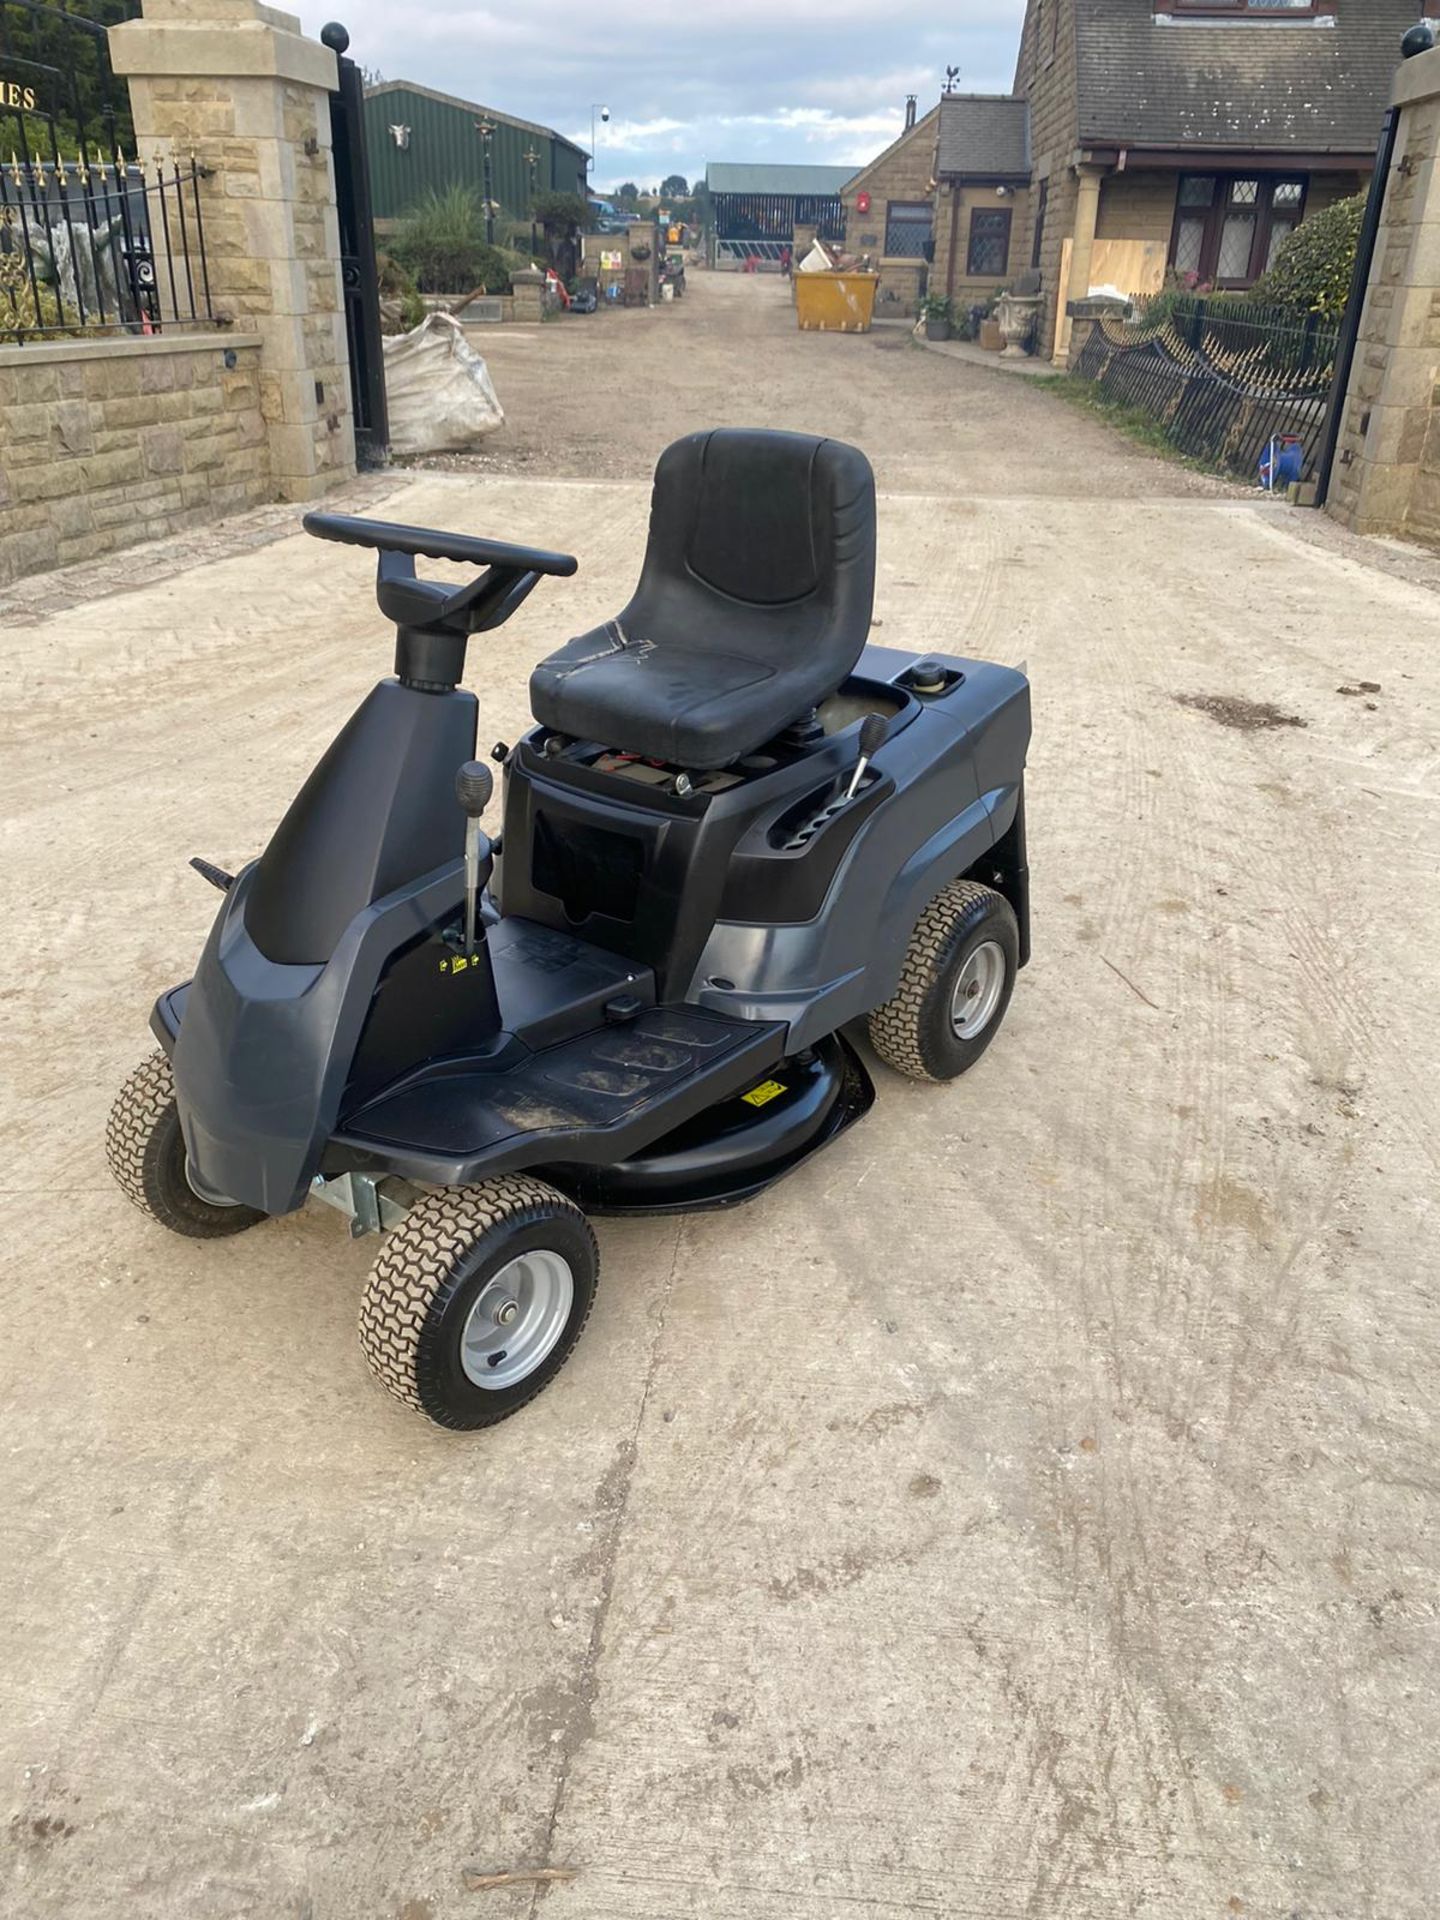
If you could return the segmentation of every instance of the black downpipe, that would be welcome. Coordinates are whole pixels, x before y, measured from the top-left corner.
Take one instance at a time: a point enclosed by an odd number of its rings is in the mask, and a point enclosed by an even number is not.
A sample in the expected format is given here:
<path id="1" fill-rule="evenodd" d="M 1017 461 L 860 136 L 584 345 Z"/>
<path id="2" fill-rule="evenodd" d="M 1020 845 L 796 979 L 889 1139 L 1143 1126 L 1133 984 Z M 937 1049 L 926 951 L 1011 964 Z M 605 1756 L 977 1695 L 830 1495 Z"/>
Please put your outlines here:
<path id="1" fill-rule="evenodd" d="M 1317 474 L 1316 507 L 1323 507 L 1327 501 L 1355 356 L 1363 310 L 1398 136 L 1400 109 L 1392 104 L 1386 111 L 1359 241 L 1351 285 L 1337 348 L 1337 356 Z"/>

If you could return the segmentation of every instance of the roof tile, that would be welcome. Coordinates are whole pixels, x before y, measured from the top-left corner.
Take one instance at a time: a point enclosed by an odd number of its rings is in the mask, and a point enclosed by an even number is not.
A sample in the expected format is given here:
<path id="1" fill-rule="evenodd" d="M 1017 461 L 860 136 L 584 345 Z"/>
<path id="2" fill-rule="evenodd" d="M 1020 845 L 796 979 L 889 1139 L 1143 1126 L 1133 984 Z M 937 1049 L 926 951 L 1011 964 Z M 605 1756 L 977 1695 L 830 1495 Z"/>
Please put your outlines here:
<path id="1" fill-rule="evenodd" d="M 1028 175 L 1031 164 L 1028 133 L 1028 105 L 1022 97 L 988 95 L 947 95 L 941 99 L 936 168 L 938 175 L 962 176 Z"/>
<path id="2" fill-rule="evenodd" d="M 1153 0 L 1076 0 L 1080 141 L 1085 145 L 1214 146 L 1362 153 L 1375 149 L 1402 36 L 1418 15 L 1417 0 L 1338 0 L 1334 19 L 1279 15 L 1214 21 L 1185 16 L 1157 17 Z"/>

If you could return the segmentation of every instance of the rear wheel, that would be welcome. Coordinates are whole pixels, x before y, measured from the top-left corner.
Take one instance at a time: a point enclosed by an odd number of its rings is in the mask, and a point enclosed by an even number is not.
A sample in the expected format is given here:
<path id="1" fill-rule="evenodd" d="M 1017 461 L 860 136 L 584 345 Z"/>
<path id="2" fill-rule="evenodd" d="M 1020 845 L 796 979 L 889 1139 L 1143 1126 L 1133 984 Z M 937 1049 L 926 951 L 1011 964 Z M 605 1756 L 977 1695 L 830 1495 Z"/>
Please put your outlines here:
<path id="1" fill-rule="evenodd" d="M 106 1129 L 106 1153 L 112 1175 L 126 1196 L 151 1219 L 174 1233 L 193 1238 L 225 1237 L 241 1232 L 267 1217 L 263 1212 L 203 1193 L 192 1180 L 178 1114 L 171 1062 L 159 1051 L 142 1062 L 123 1085 L 111 1109 Z"/>
<path id="2" fill-rule="evenodd" d="M 598 1250 L 584 1213 L 556 1190 L 533 1177 L 499 1176 L 468 1188 L 431 1191 L 388 1234 L 367 1283 L 360 1314 L 360 1345 L 375 1376 L 395 1397 L 445 1428 L 472 1429 L 496 1424 L 532 1400 L 562 1368 L 588 1319 L 598 1277 Z"/>
<path id="3" fill-rule="evenodd" d="M 950 1080 L 972 1067 L 987 1048 L 1008 1009 L 1019 956 L 1018 926 L 1012 908 L 1000 893 L 978 883 L 960 880 L 943 889 L 921 915 L 912 934 L 896 995 L 869 1015 L 868 1033 L 875 1051 L 891 1066 L 913 1078 L 934 1081 Z"/>

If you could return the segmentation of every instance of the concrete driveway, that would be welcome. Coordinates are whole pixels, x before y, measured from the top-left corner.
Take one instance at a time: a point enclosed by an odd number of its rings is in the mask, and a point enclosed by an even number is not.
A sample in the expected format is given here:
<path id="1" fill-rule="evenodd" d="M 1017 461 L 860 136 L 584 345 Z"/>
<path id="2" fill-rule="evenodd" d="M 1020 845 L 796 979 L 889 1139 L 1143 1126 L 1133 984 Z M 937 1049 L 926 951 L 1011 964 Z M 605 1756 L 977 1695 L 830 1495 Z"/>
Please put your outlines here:
<path id="1" fill-rule="evenodd" d="M 516 737 L 533 660 L 626 597 L 642 546 L 647 486 L 569 441 L 561 371 L 607 352 L 583 433 L 643 414 L 646 458 L 695 416 L 792 424 L 836 423 L 873 450 L 882 485 L 878 638 L 1029 663 L 1037 724 L 1029 778 L 1036 952 L 1002 1036 L 972 1077 L 939 1090 L 884 1074 L 871 1117 L 769 1195 L 735 1214 L 601 1226 L 601 1297 L 570 1367 L 523 1416 L 477 1439 L 434 1432 L 371 1386 L 353 1332 L 369 1246 L 309 1212 L 211 1246 L 153 1230 L 108 1184 L 100 1141 L 111 1091 L 146 1048 L 150 998 L 189 968 L 214 906 L 186 857 L 247 858 L 389 653 L 363 556 L 285 533 L 278 513 L 12 593 L 5 604 L 3 1407 L 0 1754 L 9 1806 L 4 1911 L 17 1920 L 460 1920 L 873 1919 L 1419 1919 L 1434 1912 L 1437 1811 L 1436 1195 L 1440 612 L 1435 569 L 1141 457 L 1029 386 L 912 350 L 902 336 L 798 337 L 777 287 L 693 277 L 684 309 L 497 341 L 492 361 L 515 424 L 471 472 L 387 477 L 353 494 L 389 516 L 574 548 L 584 567 L 471 652 L 486 737 Z M 549 1868 L 574 1880 L 472 1892 L 462 1871 Z"/>

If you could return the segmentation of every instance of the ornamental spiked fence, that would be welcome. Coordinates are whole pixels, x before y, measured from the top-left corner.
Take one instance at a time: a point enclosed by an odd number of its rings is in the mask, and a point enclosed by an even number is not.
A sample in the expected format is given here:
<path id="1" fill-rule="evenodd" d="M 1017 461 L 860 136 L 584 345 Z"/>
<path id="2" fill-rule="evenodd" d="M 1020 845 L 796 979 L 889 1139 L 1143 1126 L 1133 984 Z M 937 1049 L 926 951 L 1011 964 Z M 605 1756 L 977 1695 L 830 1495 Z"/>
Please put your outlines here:
<path id="1" fill-rule="evenodd" d="M 0 167 L 0 340 L 21 343 L 40 337 L 159 333 L 167 328 L 213 323 L 199 191 L 202 173 L 196 162 L 155 161 L 147 169 L 117 153 L 109 162 L 101 156 L 22 161 L 14 155 Z"/>
<path id="2" fill-rule="evenodd" d="M 1093 382 L 1104 397 L 1149 415 L 1177 450 L 1219 470 L 1254 480 L 1279 443 L 1294 449 L 1285 470 L 1293 477 L 1310 478 L 1321 446 L 1337 350 L 1338 329 L 1317 315 L 1304 316 L 1236 301 L 1195 300 L 1179 300 L 1126 321 L 1110 315 L 1096 317 L 1069 366 L 1072 374 Z"/>

